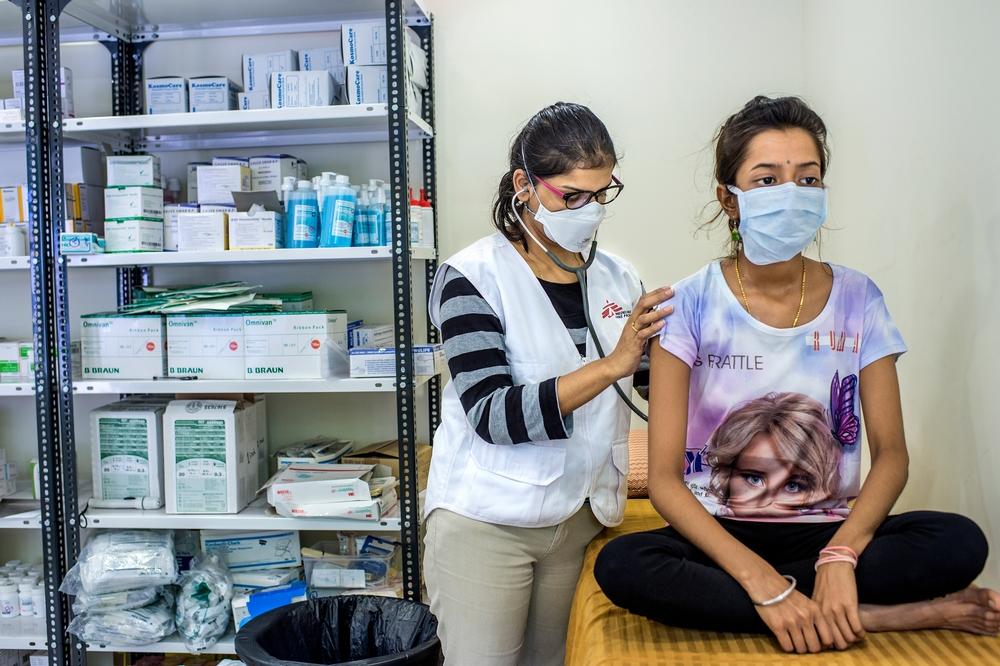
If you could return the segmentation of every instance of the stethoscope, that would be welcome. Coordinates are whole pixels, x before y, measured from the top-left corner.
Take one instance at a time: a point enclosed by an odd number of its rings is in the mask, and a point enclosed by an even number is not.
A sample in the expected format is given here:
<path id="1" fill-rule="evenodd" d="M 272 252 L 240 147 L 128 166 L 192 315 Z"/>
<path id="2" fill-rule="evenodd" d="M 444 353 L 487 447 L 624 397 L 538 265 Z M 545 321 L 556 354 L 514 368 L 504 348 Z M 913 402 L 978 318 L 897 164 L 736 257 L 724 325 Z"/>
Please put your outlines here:
<path id="1" fill-rule="evenodd" d="M 565 263 L 541 243 L 527 227 L 521 218 L 520 214 L 515 207 L 514 212 L 525 231 L 557 267 L 576 276 L 580 286 L 584 313 L 587 327 L 599 357 L 605 359 L 606 355 L 598 336 L 590 314 L 590 306 L 588 286 L 587 271 L 593 263 L 597 254 L 597 245 L 596 236 L 591 242 L 590 250 L 582 265 L 574 267 Z M 620 398 L 630 409 L 634 413 L 643 420 L 648 422 L 648 415 L 639 409 L 621 387 L 616 380 L 612 385 Z"/>

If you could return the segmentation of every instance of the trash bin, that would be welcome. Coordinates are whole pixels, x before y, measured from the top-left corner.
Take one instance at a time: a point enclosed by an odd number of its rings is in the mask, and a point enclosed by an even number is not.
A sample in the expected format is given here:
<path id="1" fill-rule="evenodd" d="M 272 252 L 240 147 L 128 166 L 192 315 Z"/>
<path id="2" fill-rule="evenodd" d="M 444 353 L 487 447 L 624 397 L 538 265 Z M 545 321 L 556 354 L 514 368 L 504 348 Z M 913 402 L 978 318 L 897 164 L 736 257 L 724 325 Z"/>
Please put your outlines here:
<path id="1" fill-rule="evenodd" d="M 438 666 L 440 657 L 440 643 L 436 636 L 437 621 L 425 604 L 395 598 L 359 595 L 347 595 L 310 600 L 275 609 L 251 620 L 238 631 L 235 645 L 237 654 L 247 666 L 307 666 L 341 664 L 374 666 L 389 665 Z"/>

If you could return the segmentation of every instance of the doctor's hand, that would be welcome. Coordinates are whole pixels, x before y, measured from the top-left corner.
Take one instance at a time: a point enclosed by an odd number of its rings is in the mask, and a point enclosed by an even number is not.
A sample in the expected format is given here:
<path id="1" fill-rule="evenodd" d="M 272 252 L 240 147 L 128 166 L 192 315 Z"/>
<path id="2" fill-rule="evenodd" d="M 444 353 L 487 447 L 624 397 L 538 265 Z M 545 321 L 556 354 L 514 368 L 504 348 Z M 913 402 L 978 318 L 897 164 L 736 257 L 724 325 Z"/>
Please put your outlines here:
<path id="1" fill-rule="evenodd" d="M 614 375 L 619 379 L 633 375 L 639 368 L 642 357 L 646 353 L 649 339 L 660 332 L 665 324 L 664 319 L 674 311 L 673 306 L 667 306 L 657 310 L 656 307 L 673 297 L 675 291 L 670 287 L 663 287 L 644 294 L 635 305 L 632 313 L 613 352 L 606 359 Z"/>

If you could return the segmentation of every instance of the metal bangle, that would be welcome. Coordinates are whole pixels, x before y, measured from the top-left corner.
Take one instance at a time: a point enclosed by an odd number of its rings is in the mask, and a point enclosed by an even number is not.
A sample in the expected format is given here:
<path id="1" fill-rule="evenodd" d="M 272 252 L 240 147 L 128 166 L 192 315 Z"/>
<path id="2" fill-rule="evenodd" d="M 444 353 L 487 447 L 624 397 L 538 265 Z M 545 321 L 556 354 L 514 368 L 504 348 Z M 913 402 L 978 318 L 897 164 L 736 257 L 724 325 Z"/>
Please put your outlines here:
<path id="1" fill-rule="evenodd" d="M 783 577 L 790 582 L 790 587 L 775 597 L 771 599 L 760 602 L 753 601 L 754 605 L 761 607 L 766 607 L 778 604 L 788 598 L 797 587 L 797 581 L 794 576 L 788 575 L 783 575 Z"/>

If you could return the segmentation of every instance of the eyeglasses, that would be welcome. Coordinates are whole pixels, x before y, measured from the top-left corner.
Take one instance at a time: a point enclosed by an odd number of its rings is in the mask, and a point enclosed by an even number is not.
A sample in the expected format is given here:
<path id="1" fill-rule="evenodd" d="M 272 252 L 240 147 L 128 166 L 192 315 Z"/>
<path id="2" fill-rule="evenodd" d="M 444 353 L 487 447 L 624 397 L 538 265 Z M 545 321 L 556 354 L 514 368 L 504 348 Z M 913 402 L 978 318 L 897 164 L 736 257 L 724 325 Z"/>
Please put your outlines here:
<path id="1" fill-rule="evenodd" d="M 562 199 L 568 209 L 578 209 L 584 207 L 592 201 L 596 201 L 603 205 L 609 204 L 619 196 L 624 187 L 623 183 L 616 177 L 612 175 L 613 184 L 607 186 L 596 191 L 564 192 L 553 186 L 540 177 L 534 176 L 536 180 Z"/>

